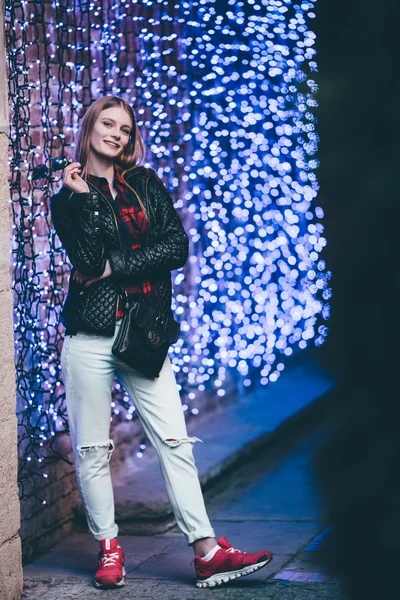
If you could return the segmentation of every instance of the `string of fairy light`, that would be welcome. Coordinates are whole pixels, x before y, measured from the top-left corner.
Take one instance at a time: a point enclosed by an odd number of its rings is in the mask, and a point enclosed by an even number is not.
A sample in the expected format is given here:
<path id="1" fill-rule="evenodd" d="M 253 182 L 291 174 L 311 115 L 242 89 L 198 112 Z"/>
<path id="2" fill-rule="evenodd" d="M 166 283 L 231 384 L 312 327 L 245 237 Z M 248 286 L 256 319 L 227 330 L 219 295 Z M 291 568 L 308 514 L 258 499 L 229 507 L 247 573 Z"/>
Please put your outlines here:
<path id="1" fill-rule="evenodd" d="M 295 3 L 290 0 L 248 0 L 244 2 L 205 0 L 178 3 L 150 1 L 32 2 L 9 2 L 5 8 L 11 120 L 10 160 L 11 207 L 14 221 L 12 254 L 15 307 L 14 317 L 18 390 L 21 497 L 25 497 L 24 483 L 36 475 L 45 476 L 45 462 L 57 456 L 54 440 L 67 429 L 64 388 L 59 360 L 64 331 L 57 319 L 66 294 L 71 266 L 52 226 L 48 208 L 49 196 L 58 189 L 60 181 L 37 186 L 31 177 L 33 167 L 61 154 L 72 160 L 76 137 L 84 110 L 101 95 L 116 94 L 128 100 L 134 108 L 148 152 L 148 166 L 155 168 L 169 189 L 191 241 L 190 259 L 185 267 L 173 272 L 173 310 L 181 324 L 182 338 L 169 350 L 187 418 L 201 411 L 201 393 L 212 388 L 218 396 L 225 396 L 229 379 L 244 388 L 276 381 L 285 367 L 285 358 L 311 344 L 321 345 L 326 337 L 330 295 L 329 272 L 319 256 L 325 244 L 322 208 L 318 206 L 318 182 L 315 174 L 318 139 L 314 112 L 317 88 L 311 74 L 317 69 L 312 25 L 314 1 Z M 113 424 L 138 418 L 129 397 L 115 380 L 113 392 Z M 144 438 L 136 452 L 140 457 L 147 444 Z"/>

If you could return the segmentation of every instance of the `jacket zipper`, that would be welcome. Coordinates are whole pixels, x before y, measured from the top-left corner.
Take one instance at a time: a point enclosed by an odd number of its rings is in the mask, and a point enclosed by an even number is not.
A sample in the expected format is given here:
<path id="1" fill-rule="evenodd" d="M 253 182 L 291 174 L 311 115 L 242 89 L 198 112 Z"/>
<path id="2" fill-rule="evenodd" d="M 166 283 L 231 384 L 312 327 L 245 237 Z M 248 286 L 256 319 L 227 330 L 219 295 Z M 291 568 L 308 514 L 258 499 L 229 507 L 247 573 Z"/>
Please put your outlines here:
<path id="1" fill-rule="evenodd" d="M 150 207 L 148 197 L 148 182 L 149 178 L 148 173 L 146 179 L 145 193 L 146 205 L 148 212 L 149 218 L 149 222 L 150 220 Z M 158 286 L 154 280 L 152 284 L 152 286 L 153 284 L 158 298 L 158 307 L 160 314 L 161 312 L 161 301 L 160 294 Z M 149 227 L 148 225 L 146 239 L 146 244 L 148 244 L 149 234 Z"/>
<path id="2" fill-rule="evenodd" d="M 113 208 L 111 203 L 102 193 L 95 185 L 88 181 L 86 183 L 96 189 L 97 191 L 104 199 L 109 205 L 113 215 L 115 224 L 116 231 L 119 243 L 120 248 L 122 251 L 122 245 L 119 233 L 118 225 L 114 209 Z M 115 324 L 117 321 L 117 316 L 118 312 L 119 304 L 120 293 L 118 292 L 116 309 L 115 318 Z"/>
<path id="3" fill-rule="evenodd" d="M 148 175 L 147 173 L 146 178 L 145 194 L 147 213 L 148 211 L 149 224 L 147 228 L 146 243 L 147 245 L 148 243 L 149 236 L 150 222 L 150 211 L 148 199 Z"/>

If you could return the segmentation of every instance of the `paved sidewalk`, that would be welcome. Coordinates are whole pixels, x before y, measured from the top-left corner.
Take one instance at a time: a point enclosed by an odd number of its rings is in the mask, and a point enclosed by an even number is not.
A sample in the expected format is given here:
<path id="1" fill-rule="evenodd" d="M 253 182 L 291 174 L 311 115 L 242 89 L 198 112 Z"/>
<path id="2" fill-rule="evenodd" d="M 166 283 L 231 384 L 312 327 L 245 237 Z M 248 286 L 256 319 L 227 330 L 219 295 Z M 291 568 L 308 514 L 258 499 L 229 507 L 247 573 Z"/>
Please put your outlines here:
<path id="1" fill-rule="evenodd" d="M 274 456 L 259 455 L 257 462 L 247 464 L 222 484 L 206 496 L 208 511 L 217 536 L 224 535 L 235 546 L 243 550 L 254 551 L 266 548 L 273 550 L 274 559 L 268 566 L 248 576 L 212 590 L 195 588 L 194 567 L 189 565 L 194 554 L 177 527 L 164 534 L 150 537 L 140 536 L 120 536 L 119 540 L 126 552 L 127 564 L 126 586 L 118 590 L 97 590 L 90 585 L 97 557 L 98 545 L 89 534 L 74 534 L 46 555 L 24 568 L 25 583 L 23 598 L 31 600 L 62 600 L 102 598 L 130 599 L 135 598 L 179 600 L 208 597 L 210 593 L 223 598 L 279 600 L 343 600 L 340 584 L 329 574 L 323 573 L 316 561 L 314 549 L 326 528 L 315 492 L 310 469 L 310 455 L 320 436 L 314 435 L 274 464 Z"/>
<path id="2" fill-rule="evenodd" d="M 83 600 L 94 598 L 101 598 L 105 600 L 132 600 L 136 599 L 151 600 L 192 600 L 212 597 L 217 598 L 241 600 L 345 600 L 340 587 L 336 584 L 310 584 L 292 583 L 288 585 L 279 581 L 255 582 L 243 581 L 238 580 L 234 589 L 232 584 L 216 589 L 204 589 L 192 588 L 172 580 L 167 586 L 162 580 L 138 580 L 118 590 L 90 590 L 82 584 L 66 583 L 51 587 L 51 584 L 43 585 L 33 588 L 24 588 L 23 598 L 49 600 Z"/>

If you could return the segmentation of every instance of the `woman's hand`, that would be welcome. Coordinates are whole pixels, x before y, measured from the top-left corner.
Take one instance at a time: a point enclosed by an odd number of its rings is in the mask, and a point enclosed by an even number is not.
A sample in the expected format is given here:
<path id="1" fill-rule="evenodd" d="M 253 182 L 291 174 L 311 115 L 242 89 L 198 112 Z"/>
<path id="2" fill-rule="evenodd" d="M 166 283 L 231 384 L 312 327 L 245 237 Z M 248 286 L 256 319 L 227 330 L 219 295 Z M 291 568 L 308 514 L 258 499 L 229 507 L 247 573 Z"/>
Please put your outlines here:
<path id="1" fill-rule="evenodd" d="M 96 278 L 90 278 L 90 276 L 86 276 L 81 274 L 77 271 L 75 273 L 73 277 L 74 280 L 86 286 L 86 287 L 90 285 L 90 284 L 94 282 L 108 277 L 112 275 L 111 265 L 109 260 L 107 260 L 106 263 L 105 269 L 102 275 Z"/>
<path id="2" fill-rule="evenodd" d="M 82 193 L 90 191 L 88 186 L 86 182 L 77 174 L 81 171 L 80 167 L 80 163 L 75 162 L 68 165 L 64 168 L 63 173 L 63 184 L 72 191 L 76 193 Z"/>

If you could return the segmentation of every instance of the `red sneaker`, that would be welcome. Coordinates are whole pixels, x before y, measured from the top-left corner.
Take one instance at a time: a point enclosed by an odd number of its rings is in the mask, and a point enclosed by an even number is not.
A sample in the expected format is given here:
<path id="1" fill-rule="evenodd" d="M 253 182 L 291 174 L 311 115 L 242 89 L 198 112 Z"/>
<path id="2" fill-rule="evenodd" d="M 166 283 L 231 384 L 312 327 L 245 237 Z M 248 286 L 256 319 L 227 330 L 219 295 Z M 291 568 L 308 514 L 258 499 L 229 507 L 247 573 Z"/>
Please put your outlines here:
<path id="1" fill-rule="evenodd" d="M 94 577 L 93 583 L 95 587 L 102 588 L 111 588 L 120 587 L 125 585 L 124 576 L 125 576 L 124 557 L 124 550 L 120 547 L 116 538 L 101 540 L 100 543 L 101 549 L 98 558 L 99 560 L 97 570 Z"/>
<path id="2" fill-rule="evenodd" d="M 272 553 L 267 550 L 253 554 L 243 552 L 231 546 L 225 537 L 221 537 L 217 542 L 222 548 L 217 551 L 211 560 L 205 561 L 198 556 L 194 560 L 197 579 L 196 584 L 197 587 L 213 587 L 229 581 L 239 577 L 247 575 L 267 565 L 272 559 Z"/>

